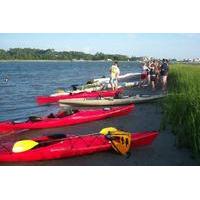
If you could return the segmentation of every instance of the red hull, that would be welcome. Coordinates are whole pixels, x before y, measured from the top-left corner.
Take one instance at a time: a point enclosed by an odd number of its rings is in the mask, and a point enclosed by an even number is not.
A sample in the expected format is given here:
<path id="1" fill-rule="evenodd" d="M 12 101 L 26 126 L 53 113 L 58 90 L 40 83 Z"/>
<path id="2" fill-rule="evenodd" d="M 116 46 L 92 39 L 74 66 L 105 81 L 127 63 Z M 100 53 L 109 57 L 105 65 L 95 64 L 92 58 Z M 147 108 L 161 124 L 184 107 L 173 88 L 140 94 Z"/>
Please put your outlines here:
<path id="1" fill-rule="evenodd" d="M 31 121 L 19 123 L 15 123 L 15 124 L 10 121 L 2 122 L 0 124 L 0 133 L 6 133 L 12 131 L 22 130 L 27 129 L 37 129 L 50 128 L 66 126 L 72 125 L 89 122 L 92 121 L 99 120 L 111 117 L 119 116 L 124 115 L 130 112 L 134 107 L 133 103 L 132 105 L 126 106 L 114 107 L 110 108 L 110 110 L 99 109 L 95 109 L 79 110 L 78 112 L 68 116 L 61 118 L 50 118 L 44 117 L 41 121 L 33 122 Z"/>
<path id="2" fill-rule="evenodd" d="M 98 91 L 86 92 L 74 93 L 65 95 L 55 96 L 38 96 L 36 99 L 36 100 L 39 105 L 46 104 L 55 103 L 62 99 L 80 98 L 95 98 L 100 96 L 103 97 L 112 97 L 119 93 L 123 92 L 123 89 L 121 88 L 119 89 L 114 91 L 112 90 Z"/>
<path id="3" fill-rule="evenodd" d="M 90 154 L 97 152 L 107 151 L 111 149 L 111 145 L 107 139 L 103 135 L 97 134 L 93 134 L 88 135 L 76 136 L 71 136 L 63 140 L 50 145 L 45 147 L 42 147 L 24 152 L 20 153 L 9 153 L 1 152 L 0 155 L 0 162 L 9 162 L 30 161 L 47 160 L 65 158 L 78 156 Z M 132 146 L 133 148 L 151 144 L 158 134 L 158 132 L 154 131 L 151 132 L 135 133 L 132 134 Z M 48 140 L 44 136 L 42 140 Z"/>

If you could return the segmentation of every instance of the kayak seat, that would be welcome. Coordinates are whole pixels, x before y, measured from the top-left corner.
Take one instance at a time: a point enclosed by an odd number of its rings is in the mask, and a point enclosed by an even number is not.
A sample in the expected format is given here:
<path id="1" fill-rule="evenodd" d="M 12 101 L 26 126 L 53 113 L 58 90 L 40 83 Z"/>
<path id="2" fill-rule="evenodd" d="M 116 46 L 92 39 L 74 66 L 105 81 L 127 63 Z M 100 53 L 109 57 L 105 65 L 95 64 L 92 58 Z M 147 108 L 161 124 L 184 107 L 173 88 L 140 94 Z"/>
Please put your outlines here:
<path id="1" fill-rule="evenodd" d="M 13 119 L 12 124 L 17 124 L 24 123 L 30 120 L 26 119 L 23 119 L 25 120 L 14 120 Z"/>
<path id="2" fill-rule="evenodd" d="M 73 85 L 71 85 L 71 86 L 74 91 L 78 90 L 78 86 L 80 85 L 75 84 Z"/>
<path id="3" fill-rule="evenodd" d="M 37 116 L 30 116 L 28 120 L 28 121 L 35 122 L 42 121 L 42 118 Z"/>
<path id="4" fill-rule="evenodd" d="M 108 111 L 112 109 L 111 107 L 107 107 L 103 108 L 104 111 Z"/>
<path id="5" fill-rule="evenodd" d="M 51 113 L 46 117 L 49 118 L 56 118 L 56 116 L 52 113 Z"/>
<path id="6" fill-rule="evenodd" d="M 73 114 L 79 112 L 79 111 L 80 110 L 76 109 L 71 110 L 73 111 Z"/>
<path id="7" fill-rule="evenodd" d="M 73 114 L 78 112 L 78 109 L 68 109 L 70 110 L 63 111 L 57 114 L 56 117 L 58 118 L 62 118 L 68 116 L 73 115 Z"/>
<path id="8" fill-rule="evenodd" d="M 93 80 L 89 80 L 89 82 L 88 80 L 86 84 L 93 84 L 95 82 Z"/>
<path id="9" fill-rule="evenodd" d="M 50 139 L 59 139 L 66 138 L 66 135 L 62 133 L 58 133 L 56 134 L 48 135 L 46 136 Z"/>

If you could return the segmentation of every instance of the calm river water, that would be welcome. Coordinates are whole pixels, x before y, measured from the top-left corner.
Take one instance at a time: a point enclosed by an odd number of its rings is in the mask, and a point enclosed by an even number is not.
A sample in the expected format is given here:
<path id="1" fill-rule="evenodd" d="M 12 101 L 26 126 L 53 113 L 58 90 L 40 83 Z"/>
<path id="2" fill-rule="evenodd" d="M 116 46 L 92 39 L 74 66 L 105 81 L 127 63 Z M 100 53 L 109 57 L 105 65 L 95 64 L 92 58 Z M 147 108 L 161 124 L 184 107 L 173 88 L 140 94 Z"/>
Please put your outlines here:
<path id="1" fill-rule="evenodd" d="M 26 117 L 30 115 L 42 115 L 51 112 L 55 109 L 55 106 L 45 107 L 38 107 L 35 102 L 35 97 L 39 95 L 47 95 L 55 92 L 56 88 L 69 88 L 73 84 L 78 84 L 85 83 L 92 78 L 96 78 L 104 76 L 109 76 L 109 66 L 113 63 L 109 62 L 57 62 L 54 61 L 50 62 L 0 62 L 0 121 L 8 119 L 13 119 L 22 118 Z M 130 62 L 121 62 L 120 65 L 121 74 L 140 71 L 140 63 Z"/>

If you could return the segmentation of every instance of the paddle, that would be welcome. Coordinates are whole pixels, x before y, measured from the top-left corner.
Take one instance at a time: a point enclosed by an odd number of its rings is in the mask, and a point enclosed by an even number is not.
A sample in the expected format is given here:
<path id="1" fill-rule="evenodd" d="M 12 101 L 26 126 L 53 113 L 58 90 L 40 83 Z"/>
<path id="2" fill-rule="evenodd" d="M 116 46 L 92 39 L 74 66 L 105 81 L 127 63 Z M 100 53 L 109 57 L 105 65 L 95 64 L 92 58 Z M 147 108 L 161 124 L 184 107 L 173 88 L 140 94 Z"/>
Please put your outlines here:
<path id="1" fill-rule="evenodd" d="M 13 145 L 12 152 L 17 153 L 24 152 L 34 148 L 35 147 L 41 144 L 46 144 L 51 142 L 62 141 L 65 137 L 66 139 L 66 135 L 64 134 L 55 134 L 47 136 L 50 140 L 46 141 L 41 141 L 43 142 L 31 140 L 24 140 L 18 141 Z"/>
<path id="2" fill-rule="evenodd" d="M 111 133 L 112 134 L 107 134 L 105 137 L 109 140 L 111 141 L 112 146 L 114 150 L 121 154 L 126 156 L 130 156 L 129 149 L 130 151 L 131 145 L 131 135 L 130 133 L 118 130 L 119 131 L 114 132 L 113 134 Z"/>
<path id="3" fill-rule="evenodd" d="M 105 128 L 100 131 L 101 134 L 105 135 L 106 138 L 111 141 L 111 144 L 114 150 L 123 155 L 129 156 L 129 152 L 131 145 L 131 134 L 127 132 L 118 130 L 116 128 L 112 127 L 107 127 L 109 128 Z"/>
<path id="4" fill-rule="evenodd" d="M 131 135 L 130 133 L 118 130 L 116 128 L 112 127 L 108 127 L 101 130 L 100 133 L 101 134 L 105 135 L 105 138 L 112 142 L 111 143 L 111 144 L 114 150 L 123 155 L 128 155 L 131 145 Z M 62 135 L 61 139 L 53 139 L 56 138 L 60 138 L 58 137 L 52 137 L 50 136 L 48 137 L 55 140 L 50 140 L 41 142 L 32 140 L 24 140 L 18 141 L 13 145 L 12 152 L 17 153 L 24 152 L 32 149 L 37 146 L 42 144 L 43 143 L 48 144 L 46 143 L 60 141 L 64 140 L 65 136 L 66 135 Z M 95 134 L 90 134 L 93 135 L 98 135 L 99 133 Z M 76 136 L 79 137 L 81 136 Z"/>
<path id="5" fill-rule="evenodd" d="M 30 150 L 31 149 L 38 145 L 39 145 L 39 143 L 35 141 L 31 140 L 21 140 L 23 141 L 19 141 L 15 143 L 12 149 L 12 152 L 15 153 L 19 153 Z"/>
<path id="6" fill-rule="evenodd" d="M 101 134 L 105 135 L 109 133 L 110 132 L 114 132 L 118 130 L 119 129 L 117 129 L 114 127 L 105 127 L 107 128 L 103 128 L 100 132 Z"/>

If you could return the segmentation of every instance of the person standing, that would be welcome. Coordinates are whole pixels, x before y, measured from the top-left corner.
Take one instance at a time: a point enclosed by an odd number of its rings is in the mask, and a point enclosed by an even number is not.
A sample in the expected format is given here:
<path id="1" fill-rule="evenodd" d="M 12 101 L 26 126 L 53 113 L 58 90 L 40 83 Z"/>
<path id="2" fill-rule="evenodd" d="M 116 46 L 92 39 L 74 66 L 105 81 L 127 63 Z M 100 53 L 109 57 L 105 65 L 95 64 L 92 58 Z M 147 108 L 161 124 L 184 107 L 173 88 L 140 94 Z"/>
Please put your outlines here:
<path id="1" fill-rule="evenodd" d="M 165 59 L 163 59 L 163 62 L 160 69 L 160 73 L 162 85 L 162 91 L 166 92 L 167 86 L 168 71 L 169 71 L 168 61 Z"/>
<path id="2" fill-rule="evenodd" d="M 118 64 L 118 62 L 114 62 L 112 66 L 110 68 L 110 82 L 112 90 L 117 90 L 118 88 L 118 80 L 120 72 Z"/>
<path id="3" fill-rule="evenodd" d="M 160 76 L 160 68 L 161 66 L 160 61 L 157 61 L 156 64 L 155 73 L 156 71 L 156 82 L 155 82 L 157 86 L 159 84 Z"/>
<path id="4" fill-rule="evenodd" d="M 147 81 L 149 69 L 146 64 L 145 61 L 142 66 L 142 70 L 140 78 L 140 82 L 139 87 L 143 87 L 144 85 L 148 83 L 148 79 Z"/>
<path id="5" fill-rule="evenodd" d="M 150 78 L 150 67 L 152 63 L 150 60 L 148 63 L 147 61 L 147 68 L 148 66 L 147 75 L 148 84 L 149 86 L 151 81 Z"/>
<path id="6" fill-rule="evenodd" d="M 151 63 L 150 68 L 150 79 L 152 87 L 152 91 L 155 91 L 155 87 L 156 77 L 156 61 L 155 60 Z"/>

